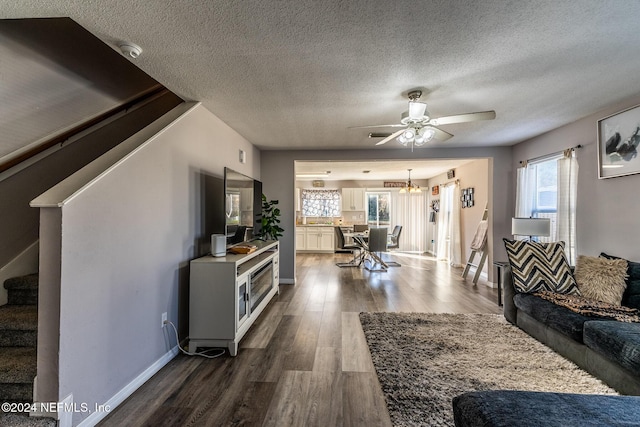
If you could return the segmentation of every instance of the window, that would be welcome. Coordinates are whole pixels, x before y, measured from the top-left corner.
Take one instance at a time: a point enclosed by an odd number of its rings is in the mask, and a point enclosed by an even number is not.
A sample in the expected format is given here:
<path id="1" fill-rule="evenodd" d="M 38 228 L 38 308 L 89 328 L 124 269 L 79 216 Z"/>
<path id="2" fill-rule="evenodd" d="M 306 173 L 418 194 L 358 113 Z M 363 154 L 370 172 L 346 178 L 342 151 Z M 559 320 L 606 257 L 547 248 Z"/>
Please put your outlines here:
<path id="1" fill-rule="evenodd" d="M 302 215 L 312 217 L 336 217 L 341 215 L 341 202 L 340 204 L 341 196 L 339 190 L 302 190 Z"/>
<path id="2" fill-rule="evenodd" d="M 545 242 L 552 242 L 557 241 L 557 225 L 556 227 L 558 208 L 558 169 L 557 162 L 562 156 L 555 156 L 552 158 L 548 158 L 542 161 L 530 164 L 530 171 L 534 184 L 534 196 L 532 202 L 531 216 L 534 218 L 549 218 L 551 221 L 551 232 L 549 237 L 540 237 L 538 241 Z"/>
<path id="3" fill-rule="evenodd" d="M 390 225 L 390 192 L 367 192 L 366 195 L 367 222 L 369 226 L 375 226 L 377 227 L 386 225 Z"/>
<path id="4" fill-rule="evenodd" d="M 576 215 L 578 164 L 573 148 L 556 155 L 548 156 L 543 159 L 535 161 L 530 161 L 517 170 L 516 201 L 515 217 L 522 217 L 549 218 L 551 222 L 551 232 L 549 237 L 539 237 L 542 242 L 565 241 L 565 252 L 570 263 L 574 265 L 576 257 Z"/>

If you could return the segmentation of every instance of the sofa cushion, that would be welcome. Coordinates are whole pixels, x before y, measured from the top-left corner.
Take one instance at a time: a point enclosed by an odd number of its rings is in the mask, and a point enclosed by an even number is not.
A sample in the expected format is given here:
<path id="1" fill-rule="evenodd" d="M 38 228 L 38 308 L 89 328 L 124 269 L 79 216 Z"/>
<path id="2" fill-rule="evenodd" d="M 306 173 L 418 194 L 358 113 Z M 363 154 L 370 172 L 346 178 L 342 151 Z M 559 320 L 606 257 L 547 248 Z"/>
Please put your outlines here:
<path id="1" fill-rule="evenodd" d="M 640 324 L 636 323 L 627 323 L 615 321 L 589 321 L 584 323 L 584 343 L 591 349 L 605 357 L 617 363 L 633 373 L 640 373 Z"/>
<path id="2" fill-rule="evenodd" d="M 640 262 L 627 261 L 628 266 L 627 271 L 628 276 L 626 280 L 627 284 L 622 300 L 622 305 L 640 309 Z M 622 258 L 610 255 L 603 252 L 599 255 L 604 258 L 615 259 L 622 259 Z"/>
<path id="3" fill-rule="evenodd" d="M 520 310 L 526 313 L 534 319 L 572 339 L 580 343 L 583 343 L 583 325 L 586 321 L 593 320 L 593 318 L 581 315 L 570 310 L 552 303 L 541 298 L 530 294 L 519 293 L 514 296 L 515 306 Z"/>
<path id="4" fill-rule="evenodd" d="M 519 292 L 531 293 L 543 290 L 564 293 L 579 293 L 564 251 L 564 242 L 544 243 L 505 239 L 504 242 L 512 272 L 514 288 Z"/>
<path id="5" fill-rule="evenodd" d="M 476 426 L 495 427 L 518 426 L 522 427 L 617 426 L 630 426 L 639 424 L 640 416 L 640 397 L 635 396 L 596 395 L 503 390 L 468 392 L 455 397 L 452 400 L 455 426 L 460 427 Z"/>
<path id="6" fill-rule="evenodd" d="M 579 255 L 577 261 L 574 277 L 578 287 L 582 296 L 589 299 L 615 305 L 621 305 L 623 294 L 627 285 L 627 261 L 623 259 L 609 259 L 602 257 L 592 257 L 583 255 Z"/>

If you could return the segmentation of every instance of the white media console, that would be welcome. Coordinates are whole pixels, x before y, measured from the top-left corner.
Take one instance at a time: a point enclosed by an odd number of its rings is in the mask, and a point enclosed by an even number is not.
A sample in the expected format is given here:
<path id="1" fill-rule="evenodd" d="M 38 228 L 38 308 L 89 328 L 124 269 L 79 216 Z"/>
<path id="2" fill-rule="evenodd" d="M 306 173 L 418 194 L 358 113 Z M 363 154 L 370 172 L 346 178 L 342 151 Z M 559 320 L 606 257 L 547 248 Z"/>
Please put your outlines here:
<path id="1" fill-rule="evenodd" d="M 279 293 L 279 247 L 277 241 L 254 241 L 253 245 L 257 246 L 257 250 L 249 254 L 228 254 L 224 257 L 203 256 L 190 262 L 190 282 L 189 351 L 193 352 L 199 347 L 227 347 L 232 356 L 236 356 L 239 342 L 275 294 Z"/>

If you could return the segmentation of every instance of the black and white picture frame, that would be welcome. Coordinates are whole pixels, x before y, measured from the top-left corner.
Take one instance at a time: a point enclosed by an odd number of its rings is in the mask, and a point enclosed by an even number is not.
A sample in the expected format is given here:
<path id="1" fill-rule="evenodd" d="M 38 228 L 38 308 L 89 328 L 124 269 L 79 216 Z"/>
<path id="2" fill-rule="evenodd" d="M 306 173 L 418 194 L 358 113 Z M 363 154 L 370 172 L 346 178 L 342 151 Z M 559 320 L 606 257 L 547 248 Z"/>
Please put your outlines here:
<path id="1" fill-rule="evenodd" d="M 468 187 L 470 188 L 461 189 L 461 206 L 462 208 L 466 208 L 473 207 L 474 205 L 474 188 L 472 187 Z"/>
<path id="2" fill-rule="evenodd" d="M 598 178 L 603 179 L 640 173 L 640 158 L 636 149 L 640 143 L 640 105 L 617 113 L 599 120 L 597 125 L 598 135 L 597 141 L 598 149 Z"/>

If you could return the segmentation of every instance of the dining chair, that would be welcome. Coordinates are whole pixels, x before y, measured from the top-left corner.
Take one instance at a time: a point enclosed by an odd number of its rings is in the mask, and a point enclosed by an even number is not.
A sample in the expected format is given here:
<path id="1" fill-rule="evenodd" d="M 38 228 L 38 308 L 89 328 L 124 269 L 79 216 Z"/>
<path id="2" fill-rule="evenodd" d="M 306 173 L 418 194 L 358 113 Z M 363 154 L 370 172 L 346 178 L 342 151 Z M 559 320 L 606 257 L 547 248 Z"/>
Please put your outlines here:
<path id="1" fill-rule="evenodd" d="M 345 267 L 358 267 L 360 264 L 360 262 L 355 262 L 361 260 L 361 252 L 363 248 L 358 245 L 345 245 L 345 239 L 344 234 L 340 226 L 334 227 L 337 243 L 337 248 L 342 250 L 346 250 L 352 252 L 354 256 L 351 262 L 345 263 L 336 263 L 337 266 L 342 268 Z M 356 256 L 356 252 L 358 253 Z"/>
<path id="2" fill-rule="evenodd" d="M 390 249 L 398 249 L 399 247 L 399 241 L 400 235 L 402 231 L 402 226 L 398 225 L 396 225 L 393 230 L 391 234 L 389 236 L 389 242 L 387 248 Z"/>
<path id="3" fill-rule="evenodd" d="M 369 229 L 369 225 L 367 224 L 354 224 L 353 229 L 355 233 L 368 231 L 367 230 Z"/>
<path id="4" fill-rule="evenodd" d="M 399 240 L 403 227 L 399 225 L 396 225 L 393 230 L 391 234 L 388 235 L 388 240 L 387 249 L 399 249 Z M 402 265 L 395 261 L 385 261 L 388 266 L 400 267 Z"/>
<path id="5" fill-rule="evenodd" d="M 388 227 L 380 227 L 378 228 L 373 228 L 369 229 L 369 233 L 367 249 L 369 257 L 370 266 L 364 265 L 367 270 L 376 272 L 377 271 L 382 272 L 387 271 L 388 265 L 382 260 L 381 255 L 382 253 L 387 251 Z"/>

